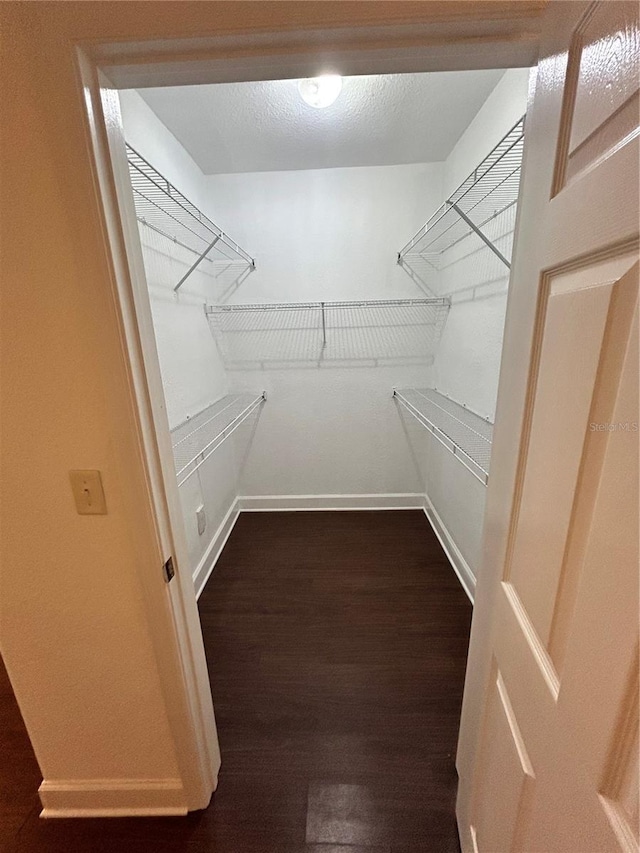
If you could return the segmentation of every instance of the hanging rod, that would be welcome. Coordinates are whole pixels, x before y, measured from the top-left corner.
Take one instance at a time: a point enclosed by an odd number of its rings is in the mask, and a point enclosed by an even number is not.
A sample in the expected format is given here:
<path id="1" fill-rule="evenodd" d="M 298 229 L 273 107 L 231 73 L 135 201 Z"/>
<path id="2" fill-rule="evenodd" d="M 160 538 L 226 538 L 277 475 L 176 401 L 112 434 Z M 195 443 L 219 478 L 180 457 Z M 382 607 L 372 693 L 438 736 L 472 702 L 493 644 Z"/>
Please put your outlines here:
<path id="1" fill-rule="evenodd" d="M 196 255 L 197 259 L 173 288 L 177 292 L 191 274 L 210 253 L 215 250 L 222 260 L 229 262 L 241 262 L 255 269 L 255 260 L 235 241 L 205 215 L 128 143 L 126 149 L 137 220 Z"/>
<path id="2" fill-rule="evenodd" d="M 488 484 L 493 424 L 470 410 L 433 389 L 405 389 L 401 391 L 393 388 L 393 397 L 400 404 L 448 450 L 484 485 Z"/>
<path id="3" fill-rule="evenodd" d="M 227 395 L 172 431 L 173 440 L 172 445 L 178 486 L 182 486 L 195 472 L 235 431 L 267 398 L 264 390 L 258 397 L 249 394 Z"/>
<path id="4" fill-rule="evenodd" d="M 428 256 L 435 259 L 474 232 L 509 269 L 511 261 L 495 245 L 485 231 L 486 225 L 517 203 L 523 152 L 525 118 L 523 116 L 460 186 L 436 211 L 397 254 L 397 263 L 402 266 L 405 258 Z"/>

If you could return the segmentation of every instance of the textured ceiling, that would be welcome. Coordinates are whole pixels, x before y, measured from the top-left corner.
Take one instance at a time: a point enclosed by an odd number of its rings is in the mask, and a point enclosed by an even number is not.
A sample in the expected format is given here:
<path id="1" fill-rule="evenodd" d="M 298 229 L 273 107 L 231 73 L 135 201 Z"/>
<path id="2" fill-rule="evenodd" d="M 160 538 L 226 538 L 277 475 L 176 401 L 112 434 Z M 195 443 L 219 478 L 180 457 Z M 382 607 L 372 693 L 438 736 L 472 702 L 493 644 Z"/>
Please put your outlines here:
<path id="1" fill-rule="evenodd" d="M 349 77 L 345 78 L 342 91 L 335 103 L 324 109 L 315 109 L 301 100 L 295 80 L 142 89 L 139 93 L 192 157 L 205 174 L 326 168 L 333 167 L 401 164 L 444 160 L 503 74 L 504 69 Z"/>

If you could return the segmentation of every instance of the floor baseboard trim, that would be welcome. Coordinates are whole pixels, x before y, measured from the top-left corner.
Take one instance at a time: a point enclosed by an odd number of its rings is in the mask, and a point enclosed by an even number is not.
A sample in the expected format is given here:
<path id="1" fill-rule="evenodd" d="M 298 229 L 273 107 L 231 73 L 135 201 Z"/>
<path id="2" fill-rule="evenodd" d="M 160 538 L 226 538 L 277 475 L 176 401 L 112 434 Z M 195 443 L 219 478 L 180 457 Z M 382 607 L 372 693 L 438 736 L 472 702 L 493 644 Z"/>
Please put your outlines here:
<path id="1" fill-rule="evenodd" d="M 39 817 L 46 818 L 168 816 L 182 816 L 188 813 L 183 786 L 179 779 L 144 780 L 128 779 L 99 779 L 95 780 L 44 780 L 40 786 L 39 793 L 43 808 Z"/>
<path id="2" fill-rule="evenodd" d="M 376 510 L 385 509 L 390 510 L 423 509 L 424 495 L 416 493 L 400 493 L 396 494 L 321 495 L 293 495 L 239 496 L 238 501 L 239 511 L 248 512 L 281 511 L 331 511 Z"/>
<path id="3" fill-rule="evenodd" d="M 474 602 L 476 579 L 470 567 L 459 550 L 447 528 L 427 496 L 423 498 L 423 509 L 426 516 L 464 590 L 473 605 Z"/>
<path id="4" fill-rule="evenodd" d="M 232 531 L 239 515 L 238 498 L 236 498 L 231 505 L 224 518 L 213 537 L 211 542 L 193 574 L 193 579 L 197 599 L 199 598 Z"/>

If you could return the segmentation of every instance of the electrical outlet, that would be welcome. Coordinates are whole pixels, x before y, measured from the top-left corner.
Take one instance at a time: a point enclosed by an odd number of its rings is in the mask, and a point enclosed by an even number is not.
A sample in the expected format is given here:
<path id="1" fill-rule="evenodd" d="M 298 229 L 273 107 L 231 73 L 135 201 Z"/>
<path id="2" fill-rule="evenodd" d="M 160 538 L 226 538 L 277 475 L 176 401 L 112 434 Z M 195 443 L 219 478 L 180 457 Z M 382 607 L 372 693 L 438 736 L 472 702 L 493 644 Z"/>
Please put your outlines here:
<path id="1" fill-rule="evenodd" d="M 196 511 L 197 527 L 199 535 L 203 535 L 206 528 L 206 517 L 204 505 L 200 505 Z"/>

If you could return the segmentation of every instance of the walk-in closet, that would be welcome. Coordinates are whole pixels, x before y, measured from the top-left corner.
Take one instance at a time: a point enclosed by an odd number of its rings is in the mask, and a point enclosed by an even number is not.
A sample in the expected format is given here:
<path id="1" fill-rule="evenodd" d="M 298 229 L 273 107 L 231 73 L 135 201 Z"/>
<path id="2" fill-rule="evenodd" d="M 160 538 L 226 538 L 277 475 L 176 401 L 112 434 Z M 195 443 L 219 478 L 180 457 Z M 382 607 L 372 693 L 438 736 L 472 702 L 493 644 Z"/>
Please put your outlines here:
<path id="1" fill-rule="evenodd" d="M 123 91 L 120 97 L 134 208 L 138 224 L 191 569 L 199 596 L 241 511 L 319 509 L 423 509 L 471 599 L 480 565 L 482 526 L 522 157 L 528 71 L 496 70 L 252 82 Z"/>
<path id="2" fill-rule="evenodd" d="M 475 584 L 481 568 L 482 533 L 524 140 L 528 69 L 493 70 L 232 83 L 120 92 L 130 186 L 129 215 L 137 230 L 163 389 L 165 463 L 185 547 L 176 569 L 193 577 L 223 762 L 213 808 L 216 844 L 233 851 L 338 850 L 459 851 L 454 808 L 456 777 L 454 764 Z"/>
<path id="3" fill-rule="evenodd" d="M 223 760 L 215 800 L 216 839 L 236 850 L 321 849 L 322 845 L 356 845 L 353 850 L 459 850 L 454 810 L 456 779 L 454 763 L 475 586 L 481 567 L 482 534 L 524 140 L 528 69 L 493 70 L 233 83 L 120 92 L 130 185 L 129 216 L 137 229 L 163 390 L 165 464 L 185 547 L 176 569 L 193 577 Z"/>

